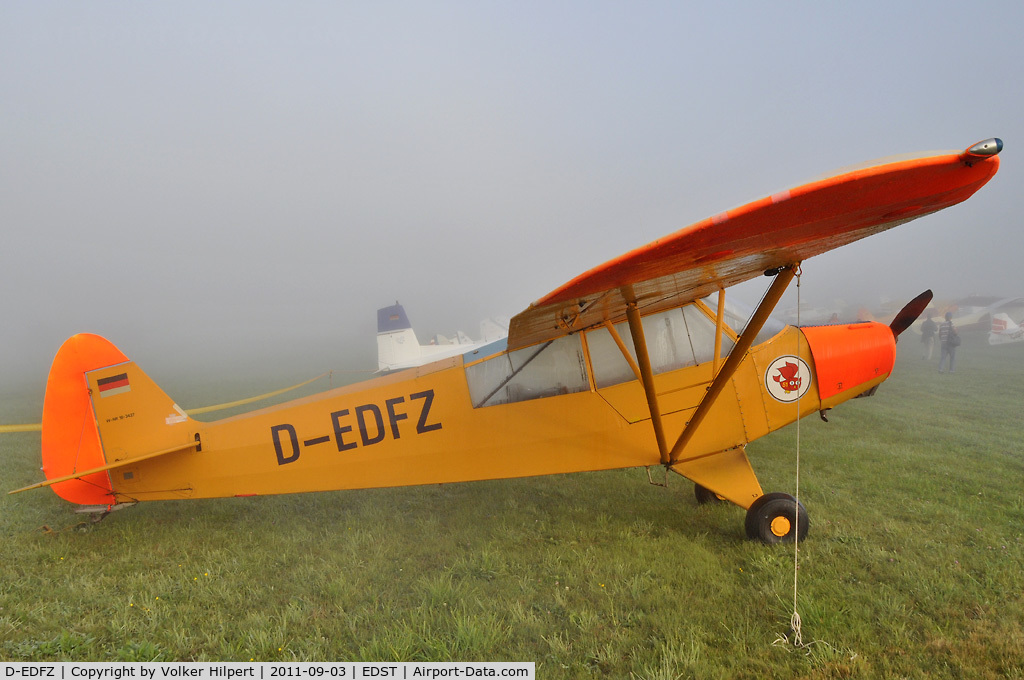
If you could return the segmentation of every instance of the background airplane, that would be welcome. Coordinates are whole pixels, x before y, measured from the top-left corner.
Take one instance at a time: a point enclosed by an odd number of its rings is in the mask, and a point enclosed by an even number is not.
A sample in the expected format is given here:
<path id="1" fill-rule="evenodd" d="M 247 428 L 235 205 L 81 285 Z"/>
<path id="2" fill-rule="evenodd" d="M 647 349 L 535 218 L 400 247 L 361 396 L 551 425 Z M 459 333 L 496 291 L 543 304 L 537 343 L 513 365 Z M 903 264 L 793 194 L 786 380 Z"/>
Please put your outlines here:
<path id="1" fill-rule="evenodd" d="M 377 342 L 379 371 L 392 371 L 421 365 L 440 359 L 462 354 L 507 336 L 508 330 L 507 322 L 502 324 L 500 320 L 486 319 L 480 323 L 481 341 L 474 341 L 461 331 L 457 331 L 454 340 L 440 335 L 435 336 L 429 344 L 424 345 L 420 344 L 403 306 L 396 301 L 395 305 L 378 309 L 377 314 L 378 323 Z"/>
<path id="2" fill-rule="evenodd" d="M 913 325 L 914 331 L 920 335 L 922 322 L 929 315 L 936 320 L 942 319 L 947 311 L 952 313 L 955 326 L 960 330 L 974 329 L 979 330 L 996 330 L 995 317 L 1002 315 L 1010 319 L 1024 317 L 1024 297 L 1004 298 L 972 296 L 961 300 L 938 302 L 925 311 L 925 315 Z"/>
<path id="3" fill-rule="evenodd" d="M 1016 323 L 1005 313 L 998 313 L 992 316 L 992 325 L 988 339 L 990 345 L 1006 344 L 1024 341 L 1024 329 L 1020 325 Z"/>

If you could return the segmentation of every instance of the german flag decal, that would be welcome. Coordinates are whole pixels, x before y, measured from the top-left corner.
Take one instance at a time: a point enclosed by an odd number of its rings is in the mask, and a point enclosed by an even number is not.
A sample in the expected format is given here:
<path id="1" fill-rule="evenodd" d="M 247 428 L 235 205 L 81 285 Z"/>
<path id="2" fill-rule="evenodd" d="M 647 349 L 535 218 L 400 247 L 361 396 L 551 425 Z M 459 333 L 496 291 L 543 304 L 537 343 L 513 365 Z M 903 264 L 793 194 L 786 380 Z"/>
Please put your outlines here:
<path id="1" fill-rule="evenodd" d="M 127 374 L 123 373 L 114 376 L 98 379 L 97 384 L 101 398 L 128 392 L 131 390 Z"/>

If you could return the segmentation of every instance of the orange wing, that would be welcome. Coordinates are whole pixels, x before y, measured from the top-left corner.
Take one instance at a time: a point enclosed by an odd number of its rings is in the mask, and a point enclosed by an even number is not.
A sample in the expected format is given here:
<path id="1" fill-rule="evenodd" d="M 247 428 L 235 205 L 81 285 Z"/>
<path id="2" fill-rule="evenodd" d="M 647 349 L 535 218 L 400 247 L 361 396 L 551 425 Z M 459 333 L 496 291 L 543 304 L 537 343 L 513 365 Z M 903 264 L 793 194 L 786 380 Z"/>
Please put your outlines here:
<path id="1" fill-rule="evenodd" d="M 1003 147 L 1000 140 L 986 140 L 961 153 L 949 152 L 893 161 L 885 161 L 798 186 L 701 221 L 623 255 L 582 274 L 536 302 L 511 320 L 508 349 L 518 349 L 609 321 L 614 323 L 624 319 L 627 297 L 636 301 L 644 314 L 669 309 L 762 274 L 767 270 L 792 264 L 966 200 L 992 178 L 999 166 L 998 152 Z"/>

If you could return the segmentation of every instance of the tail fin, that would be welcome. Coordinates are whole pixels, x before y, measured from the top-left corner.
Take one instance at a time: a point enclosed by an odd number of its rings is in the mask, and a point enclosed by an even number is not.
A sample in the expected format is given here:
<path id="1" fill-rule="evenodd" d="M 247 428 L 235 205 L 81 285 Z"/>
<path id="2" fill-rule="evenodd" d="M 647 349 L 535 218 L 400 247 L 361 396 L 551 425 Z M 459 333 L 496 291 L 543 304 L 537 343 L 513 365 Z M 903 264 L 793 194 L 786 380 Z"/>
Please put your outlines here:
<path id="1" fill-rule="evenodd" d="M 80 504 L 112 505 L 120 501 L 111 473 L 115 469 L 133 462 L 197 446 L 195 424 L 147 375 L 106 339 L 96 335 L 80 334 L 69 338 L 59 350 L 51 367 L 44 400 L 42 442 L 43 471 L 48 481 L 37 486 L 52 484 L 54 492 L 66 500 Z"/>
<path id="2" fill-rule="evenodd" d="M 508 319 L 486 319 L 480 323 L 480 327 L 482 342 L 489 343 L 507 337 L 509 324 Z"/>
<path id="3" fill-rule="evenodd" d="M 378 332 L 377 336 L 378 354 L 378 370 L 389 370 L 399 366 L 406 366 L 416 364 L 420 357 L 420 346 L 403 307 L 397 302 L 392 306 L 378 309 Z"/>
<path id="4" fill-rule="evenodd" d="M 1024 330 L 1017 324 L 1005 313 L 997 313 L 992 316 L 991 328 L 989 336 L 989 343 L 993 345 L 1024 341 Z"/>

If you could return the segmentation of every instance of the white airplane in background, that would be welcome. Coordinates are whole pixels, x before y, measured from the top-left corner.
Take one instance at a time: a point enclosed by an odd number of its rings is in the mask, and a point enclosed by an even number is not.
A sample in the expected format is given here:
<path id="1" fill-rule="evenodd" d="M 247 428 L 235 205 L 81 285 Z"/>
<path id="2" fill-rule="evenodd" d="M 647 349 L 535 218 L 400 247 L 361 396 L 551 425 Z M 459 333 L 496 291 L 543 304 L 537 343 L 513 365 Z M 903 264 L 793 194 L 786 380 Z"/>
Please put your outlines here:
<path id="1" fill-rule="evenodd" d="M 1024 341 L 1024 329 L 1016 323 L 1005 313 L 1000 313 L 992 315 L 992 326 L 989 335 L 989 344 L 994 345 L 1005 344 Z"/>
<path id="2" fill-rule="evenodd" d="M 482 340 L 474 341 L 461 331 L 457 331 L 454 340 L 440 335 L 435 335 L 430 344 L 420 345 L 403 306 L 396 301 L 395 305 L 378 309 L 378 331 L 377 335 L 378 355 L 378 370 L 382 372 L 398 370 L 418 366 L 441 359 L 465 354 L 485 345 L 504 339 L 508 334 L 508 323 L 488 319 L 481 322 L 480 329 Z"/>

